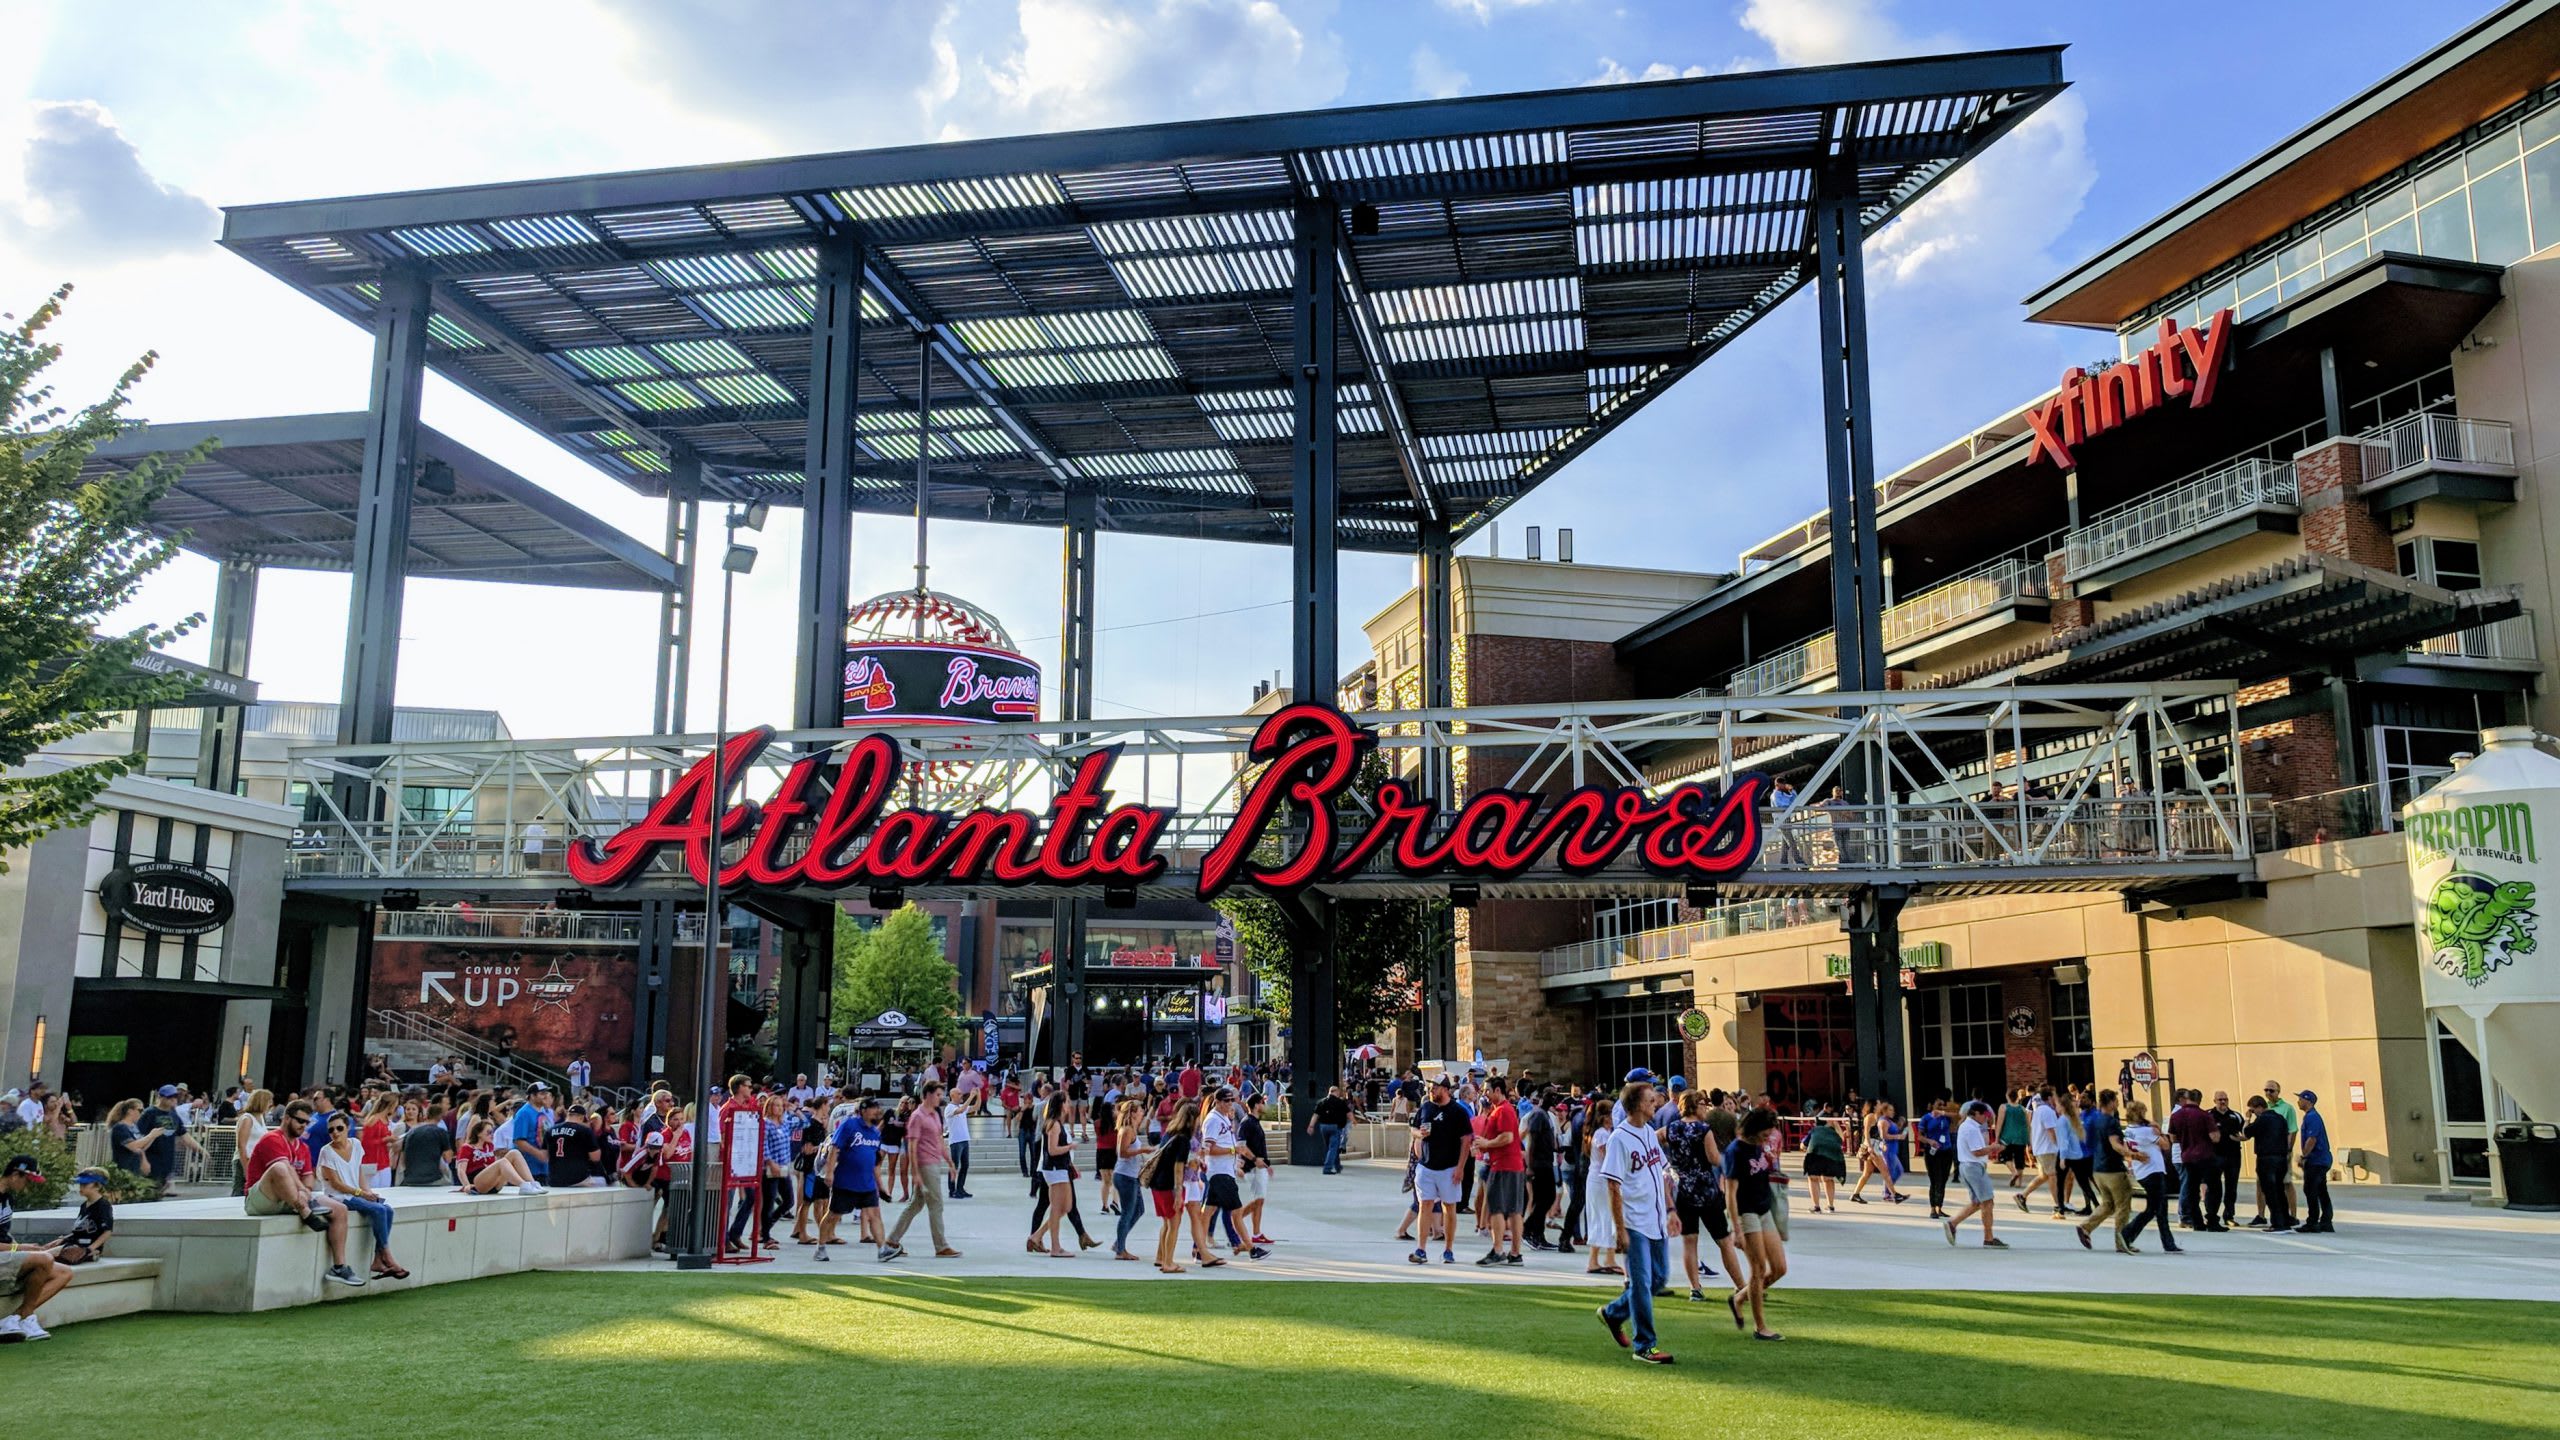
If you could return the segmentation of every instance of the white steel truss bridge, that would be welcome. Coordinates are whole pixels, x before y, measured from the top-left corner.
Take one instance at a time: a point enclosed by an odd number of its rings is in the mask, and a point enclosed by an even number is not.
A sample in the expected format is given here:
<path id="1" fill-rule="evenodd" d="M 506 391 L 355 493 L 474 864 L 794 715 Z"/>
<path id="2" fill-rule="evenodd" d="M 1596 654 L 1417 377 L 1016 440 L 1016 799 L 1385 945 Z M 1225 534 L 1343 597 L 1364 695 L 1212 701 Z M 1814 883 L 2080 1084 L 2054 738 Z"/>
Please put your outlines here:
<path id="1" fill-rule="evenodd" d="M 1460 798 L 1493 787 L 1553 794 L 1589 782 L 1658 790 L 1687 779 L 1718 787 L 1751 771 L 1794 782 L 1796 803 L 1764 810 L 1765 839 L 1756 862 L 1721 885 L 1723 893 L 1850 893 L 1874 886 L 1937 894 L 2063 889 L 2141 890 L 2249 878 L 2261 802 L 2233 788 L 2239 744 L 2232 685 L 2216 681 L 1616 701 L 1361 712 L 1387 765 L 1407 777 L 1454 776 Z M 308 800 L 288 882 L 294 890 L 362 894 L 393 890 L 532 894 L 574 888 L 562 861 L 567 841 L 619 831 L 712 749 L 712 734 L 313 747 L 293 752 L 291 774 Z M 1039 809 L 1094 750 L 1121 747 L 1110 777 L 1116 793 L 1174 811 L 1159 847 L 1172 866 L 1152 888 L 1190 894 L 1199 859 L 1232 824 L 1251 773 L 1246 753 L 1262 715 L 782 732 L 743 771 L 733 795 L 769 795 L 791 761 L 879 732 L 896 736 L 911 770 L 981 806 Z M 1622 859 L 1592 875 L 1537 869 L 1479 888 L 1499 898 L 1681 893 L 1683 887 Z M 1345 896 L 1440 893 L 1467 876 L 1415 880 L 1376 865 L 1323 885 Z M 664 900 L 698 890 L 666 854 L 615 894 Z M 1275 819 L 1265 844 L 1286 843 L 1290 825 Z M 1030 885 L 1012 893 L 1057 896 L 1072 892 Z"/>

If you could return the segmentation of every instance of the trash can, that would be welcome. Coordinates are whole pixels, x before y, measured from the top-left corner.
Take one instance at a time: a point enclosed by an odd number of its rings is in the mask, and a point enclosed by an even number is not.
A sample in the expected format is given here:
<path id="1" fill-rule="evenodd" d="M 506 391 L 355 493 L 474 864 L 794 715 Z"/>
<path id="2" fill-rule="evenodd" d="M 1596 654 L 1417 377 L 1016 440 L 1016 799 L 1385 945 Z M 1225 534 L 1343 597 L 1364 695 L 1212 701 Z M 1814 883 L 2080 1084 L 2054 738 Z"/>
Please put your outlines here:
<path id="1" fill-rule="evenodd" d="M 2510 1122 L 2497 1125 L 2495 1137 L 2510 1209 L 2528 1211 L 2560 1211 L 2560 1125 L 2536 1122 Z"/>

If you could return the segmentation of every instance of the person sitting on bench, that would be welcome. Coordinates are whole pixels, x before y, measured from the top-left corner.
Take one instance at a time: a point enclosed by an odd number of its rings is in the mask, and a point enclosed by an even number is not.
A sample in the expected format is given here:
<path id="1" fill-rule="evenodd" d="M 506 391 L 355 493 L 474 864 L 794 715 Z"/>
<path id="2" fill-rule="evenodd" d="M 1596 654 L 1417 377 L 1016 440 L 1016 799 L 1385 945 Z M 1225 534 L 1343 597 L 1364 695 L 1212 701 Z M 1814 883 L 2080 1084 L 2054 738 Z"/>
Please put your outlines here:
<path id="1" fill-rule="evenodd" d="M 472 1123 L 468 1140 L 457 1156 L 464 1179 L 463 1190 L 481 1195 L 496 1194 L 503 1186 L 520 1195 L 539 1195 L 546 1189 L 533 1178 L 522 1153 L 512 1149 L 499 1149 L 495 1137 L 495 1126 L 490 1120 L 481 1119 Z"/>
<path id="2" fill-rule="evenodd" d="M 330 1262 L 323 1275 L 328 1281 L 361 1288 L 367 1281 L 345 1262 L 349 1212 L 344 1205 L 314 1189 L 309 1178 L 314 1167 L 310 1150 L 298 1139 L 309 1124 L 314 1109 L 307 1100 L 295 1100 L 287 1107 L 285 1123 L 259 1139 L 244 1168 L 244 1205 L 249 1216 L 296 1215 L 307 1228 L 325 1234 Z"/>

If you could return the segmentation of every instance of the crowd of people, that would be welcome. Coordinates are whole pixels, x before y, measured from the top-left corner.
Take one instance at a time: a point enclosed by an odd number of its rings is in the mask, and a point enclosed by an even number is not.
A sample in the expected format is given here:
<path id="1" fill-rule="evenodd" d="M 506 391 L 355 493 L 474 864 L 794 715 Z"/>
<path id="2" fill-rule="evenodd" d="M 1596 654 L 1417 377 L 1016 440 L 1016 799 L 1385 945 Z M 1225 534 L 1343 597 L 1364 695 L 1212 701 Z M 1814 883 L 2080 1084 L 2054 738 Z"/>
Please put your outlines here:
<path id="1" fill-rule="evenodd" d="M 758 1083 L 743 1075 L 691 1104 L 660 1082 L 626 1105 L 599 1091 L 475 1085 L 443 1063 L 423 1086 L 377 1077 L 357 1086 L 198 1095 L 178 1084 L 106 1108 L 111 1164 L 163 1187 L 222 1129 L 241 1161 L 235 1189 L 250 1215 L 291 1215 L 326 1240 L 330 1283 L 407 1278 L 392 1245 L 396 1187 L 537 1195 L 552 1187 L 635 1185 L 656 1194 L 652 1248 L 670 1253 L 671 1192 L 696 1151 L 696 1118 L 708 1112 L 720 1136 L 753 1136 L 753 1161 L 732 1158 L 722 1229 L 731 1248 L 804 1246 L 823 1263 L 849 1240 L 883 1263 L 901 1260 L 919 1218 L 937 1258 L 955 1258 L 944 1206 L 969 1199 L 974 1132 L 988 1127 L 1012 1143 L 1028 1206 L 1025 1252 L 1066 1260 L 1098 1247 L 1166 1274 L 1266 1259 L 1272 1141 L 1286 1069 L 1159 1062 L 1089 1067 L 1080 1055 L 1056 1072 L 937 1061 L 842 1087 L 828 1074 Z M 2256 1212 L 2246 1224 L 2273 1232 L 2330 1233 L 2329 1146 L 2316 1095 L 2270 1083 L 2236 1109 L 2225 1094 L 2176 1089 L 2167 1116 L 2094 1085 L 2036 1086 L 1994 1103 L 1935 1101 L 1908 1118 L 1883 1100 L 1783 1120 L 1770 1095 L 1695 1089 L 1639 1068 L 1609 1090 L 1472 1071 L 1424 1076 L 1354 1065 L 1295 1125 L 1320 1143 L 1324 1174 L 1339 1174 L 1352 1126 L 1379 1113 L 1408 1133 L 1400 1240 L 1412 1265 L 1456 1264 L 1461 1215 L 1485 1244 L 1476 1266 L 1521 1266 L 1528 1251 L 1583 1256 L 1583 1271 L 1625 1282 L 1599 1317 L 1613 1339 L 1646 1363 L 1669 1364 L 1653 1319 L 1657 1297 L 1721 1298 L 1738 1330 L 1772 1342 L 1765 1297 L 1788 1273 L 1792 1148 L 1812 1214 L 1850 1204 L 1911 1202 L 1911 1162 L 1924 1172 L 1927 1210 L 1951 1245 L 1978 1221 L 1980 1245 L 1997 1250 L 2000 1202 L 2072 1222 L 2081 1245 L 2138 1254 L 2145 1230 L 2163 1253 L 2179 1253 L 2176 1233 L 2235 1229 L 2244 1149 L 2254 1163 Z M 0 1293 L 17 1292 L 16 1313 L 0 1318 L 0 1342 L 44 1338 L 34 1311 L 113 1240 L 105 1171 L 81 1172 L 79 1223 L 54 1243 L 0 1250 Z M 68 1098 L 34 1088 L 0 1097 L 0 1126 L 67 1135 L 77 1111 Z M 9 1239 L 9 1194 L 43 1179 L 22 1155 L 0 1177 L 0 1243 Z M 1087 1180 L 1098 1203 L 1093 1227 L 1081 1205 Z M 1147 1217 L 1157 1221 L 1151 1251 L 1136 1238 Z"/>

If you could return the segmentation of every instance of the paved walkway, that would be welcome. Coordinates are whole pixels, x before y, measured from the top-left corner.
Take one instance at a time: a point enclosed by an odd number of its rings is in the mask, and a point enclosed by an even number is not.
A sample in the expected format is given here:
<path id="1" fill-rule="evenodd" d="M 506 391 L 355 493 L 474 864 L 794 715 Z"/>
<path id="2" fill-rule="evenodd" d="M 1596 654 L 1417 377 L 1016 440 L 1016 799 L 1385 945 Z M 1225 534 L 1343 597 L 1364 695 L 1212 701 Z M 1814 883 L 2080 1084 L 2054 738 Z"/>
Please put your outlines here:
<path id="1" fill-rule="evenodd" d="M 1996 1232 L 2013 1247 L 1998 1253 L 1978 1248 L 1978 1223 L 1953 1250 L 1926 1213 L 1924 1188 L 1904 1205 L 1845 1206 L 1841 1215 L 1806 1213 L 1798 1181 L 1788 1284 L 1823 1288 L 2158 1292 L 2242 1295 L 2470 1297 L 2550 1300 L 2560 1296 L 2560 1215 L 2532 1215 L 2429 1200 L 2421 1189 L 2335 1186 L 2338 1234 L 2313 1236 L 2179 1234 L 2188 1256 L 2162 1256 L 2146 1232 L 2140 1257 L 2114 1255 L 2101 1234 L 2096 1253 L 2082 1252 L 2065 1222 L 2019 1214 L 2004 1192 Z M 1271 1258 L 1177 1278 L 1109 1258 L 1112 1217 L 1103 1216 L 1090 1177 L 1077 1183 L 1087 1227 L 1106 1245 L 1069 1260 L 1025 1253 L 1030 1183 L 1016 1172 L 1011 1145 L 980 1144 L 970 1200 L 946 1204 L 948 1231 L 962 1258 L 935 1260 L 921 1213 L 908 1234 L 908 1257 L 883 1268 L 866 1244 L 840 1244 L 823 1266 L 790 1242 L 767 1272 L 861 1274 L 888 1268 L 957 1276 L 1069 1276 L 1154 1279 L 1173 1284 L 1263 1279 L 1617 1286 L 1613 1278 L 1584 1276 L 1584 1257 L 1530 1252 L 1523 1267 L 1477 1267 L 1484 1245 L 1463 1217 L 1456 1264 L 1409 1265 L 1409 1246 L 1391 1240 L 1406 1205 L 1400 1165 L 1353 1161 L 1339 1177 L 1286 1166 L 1275 1171 L 1264 1229 L 1276 1240 Z M 1151 1260 L 1157 1222 L 1149 1214 L 1131 1235 L 1131 1249 Z M 664 1268 L 664 1259 L 607 1268 Z"/>

